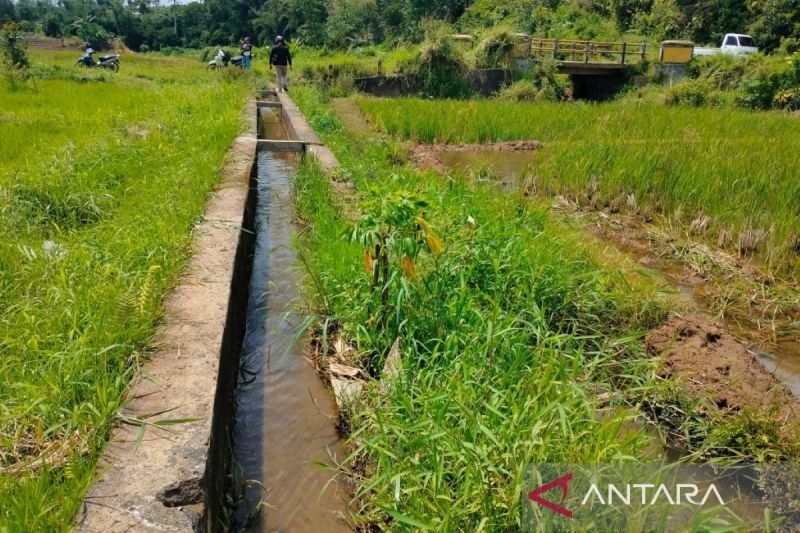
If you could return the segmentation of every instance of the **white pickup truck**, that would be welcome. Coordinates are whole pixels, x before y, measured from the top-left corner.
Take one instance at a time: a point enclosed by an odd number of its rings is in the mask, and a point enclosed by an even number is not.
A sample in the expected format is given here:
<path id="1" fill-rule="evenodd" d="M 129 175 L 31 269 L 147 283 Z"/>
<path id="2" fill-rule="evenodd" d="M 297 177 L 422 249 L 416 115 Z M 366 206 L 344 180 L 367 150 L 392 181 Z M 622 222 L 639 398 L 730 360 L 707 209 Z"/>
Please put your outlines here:
<path id="1" fill-rule="evenodd" d="M 758 49 L 754 40 L 751 36 L 742 34 L 726 34 L 723 39 L 721 48 L 710 48 L 694 47 L 693 56 L 707 56 L 719 54 L 725 54 L 743 56 L 757 53 Z"/>

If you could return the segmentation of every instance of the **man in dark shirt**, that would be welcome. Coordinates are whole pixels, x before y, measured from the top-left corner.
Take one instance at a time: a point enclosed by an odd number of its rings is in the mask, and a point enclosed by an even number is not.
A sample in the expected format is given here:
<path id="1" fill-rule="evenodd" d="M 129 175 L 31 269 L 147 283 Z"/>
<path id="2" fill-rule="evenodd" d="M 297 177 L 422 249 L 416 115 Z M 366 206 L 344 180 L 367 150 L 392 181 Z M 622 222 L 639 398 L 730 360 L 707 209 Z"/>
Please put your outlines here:
<path id="1" fill-rule="evenodd" d="M 270 55 L 270 69 L 275 66 L 277 78 L 277 88 L 278 92 L 286 92 L 288 89 L 288 70 L 291 70 L 292 64 L 291 55 L 283 37 L 279 36 L 276 39 L 276 44 L 272 49 Z"/>

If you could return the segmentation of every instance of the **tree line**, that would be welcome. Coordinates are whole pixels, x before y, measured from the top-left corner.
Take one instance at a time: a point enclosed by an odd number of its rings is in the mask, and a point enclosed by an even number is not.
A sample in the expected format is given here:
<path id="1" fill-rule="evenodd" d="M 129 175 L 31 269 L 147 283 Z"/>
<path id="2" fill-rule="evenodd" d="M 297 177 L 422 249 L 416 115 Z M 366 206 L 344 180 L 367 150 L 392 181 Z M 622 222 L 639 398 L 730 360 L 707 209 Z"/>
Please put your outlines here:
<path id="1" fill-rule="evenodd" d="M 198 48 L 209 45 L 233 43 L 248 35 L 259 44 L 269 43 L 278 34 L 309 45 L 340 48 L 377 43 L 398 44 L 423 40 L 425 26 L 435 20 L 453 25 L 453 31 L 474 31 L 501 25 L 513 30 L 564 38 L 616 38 L 636 36 L 658 40 L 669 38 L 688 38 L 700 43 L 716 43 L 727 31 L 753 34 L 763 49 L 772 50 L 784 45 L 795 46 L 800 38 L 800 0 L 389 0 L 209 0 L 185 4 L 164 0 L 0 0 L 0 23 L 16 20 L 25 31 L 56 37 L 76 36 L 99 46 L 118 36 L 133 50 L 158 50 L 168 47 Z"/>

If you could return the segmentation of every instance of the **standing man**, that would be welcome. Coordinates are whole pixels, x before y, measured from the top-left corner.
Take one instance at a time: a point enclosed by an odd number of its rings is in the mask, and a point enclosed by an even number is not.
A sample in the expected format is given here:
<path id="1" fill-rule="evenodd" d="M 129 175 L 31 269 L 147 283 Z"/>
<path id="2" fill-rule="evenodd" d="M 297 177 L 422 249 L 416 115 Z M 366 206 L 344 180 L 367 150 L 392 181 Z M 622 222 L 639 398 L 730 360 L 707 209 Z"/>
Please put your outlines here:
<path id="1" fill-rule="evenodd" d="M 252 45 L 249 37 L 245 37 L 243 41 L 240 41 L 240 48 L 242 55 L 242 67 L 245 69 L 251 69 Z"/>
<path id="2" fill-rule="evenodd" d="M 276 43 L 272 49 L 270 55 L 270 69 L 275 66 L 277 78 L 277 88 L 278 92 L 284 92 L 288 91 L 288 74 L 287 70 L 291 70 L 292 66 L 291 54 L 282 36 L 278 36 L 275 41 Z"/>

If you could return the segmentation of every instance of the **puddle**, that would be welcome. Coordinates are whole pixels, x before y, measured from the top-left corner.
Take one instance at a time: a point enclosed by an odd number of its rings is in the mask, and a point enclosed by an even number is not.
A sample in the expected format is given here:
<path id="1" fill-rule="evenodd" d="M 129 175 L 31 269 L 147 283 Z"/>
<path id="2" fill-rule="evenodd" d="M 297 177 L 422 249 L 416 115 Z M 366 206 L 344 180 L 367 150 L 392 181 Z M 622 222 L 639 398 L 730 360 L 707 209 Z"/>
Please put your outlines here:
<path id="1" fill-rule="evenodd" d="M 465 172 L 474 171 L 484 168 L 490 169 L 495 178 L 501 180 L 504 184 L 512 185 L 523 176 L 527 168 L 534 163 L 536 155 L 535 151 L 502 151 L 481 150 L 477 151 L 442 151 L 437 154 L 439 160 L 450 169 L 457 172 Z"/>
<path id="2" fill-rule="evenodd" d="M 296 231 L 292 209 L 290 180 L 298 163 L 298 154 L 262 151 L 257 156 L 257 200 L 254 225 L 256 234 L 247 313 L 247 325 L 242 348 L 234 434 L 234 452 L 243 479 L 249 481 L 244 503 L 237 509 L 237 531 L 350 531 L 338 517 L 347 516 L 346 492 L 333 479 L 333 472 L 320 466 L 344 457 L 341 440 L 336 429 L 336 408 L 330 393 L 306 358 L 304 337 L 296 338 L 305 318 L 294 313 L 298 298 L 298 260 L 291 243 Z M 276 113 L 268 108 L 261 111 L 263 132 L 285 139 L 286 135 Z M 263 504 L 257 524 L 245 523 L 261 498 Z"/>

